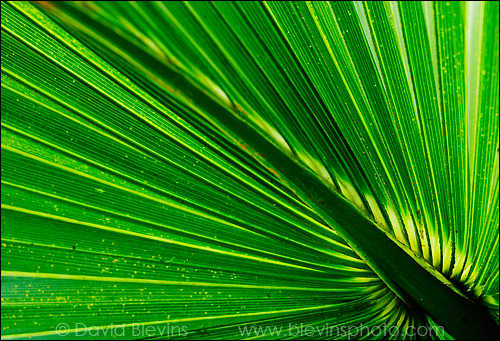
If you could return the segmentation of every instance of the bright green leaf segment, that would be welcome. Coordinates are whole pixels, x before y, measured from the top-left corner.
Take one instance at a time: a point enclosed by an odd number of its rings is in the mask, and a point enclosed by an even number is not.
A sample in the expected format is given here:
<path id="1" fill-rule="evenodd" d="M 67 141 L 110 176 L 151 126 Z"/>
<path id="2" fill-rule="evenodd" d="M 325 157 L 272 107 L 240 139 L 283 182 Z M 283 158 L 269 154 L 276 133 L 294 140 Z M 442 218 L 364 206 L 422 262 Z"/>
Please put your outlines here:
<path id="1" fill-rule="evenodd" d="M 2 2 L 2 105 L 2 339 L 57 339 L 162 338 L 221 339 L 347 338 L 344 327 L 368 327 L 350 339 L 494 339 L 499 331 L 499 2 L 163 2 Z M 314 328 L 312 337 L 289 327 L 302 325 Z M 92 334 L 83 330 L 86 325 L 108 330 Z M 137 333 L 136 324 L 152 328 L 150 334 Z M 369 328 L 388 326 L 385 333 Z M 122 327 L 124 336 L 111 336 Z M 60 323 L 69 328 L 61 335 Z"/>

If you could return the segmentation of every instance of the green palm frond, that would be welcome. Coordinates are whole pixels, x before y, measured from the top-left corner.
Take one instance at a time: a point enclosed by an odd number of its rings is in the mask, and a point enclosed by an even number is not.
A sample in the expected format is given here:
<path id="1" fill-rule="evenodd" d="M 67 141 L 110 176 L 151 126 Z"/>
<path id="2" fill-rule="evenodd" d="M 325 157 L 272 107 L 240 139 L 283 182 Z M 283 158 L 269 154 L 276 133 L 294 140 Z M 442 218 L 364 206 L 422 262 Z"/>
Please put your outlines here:
<path id="1" fill-rule="evenodd" d="M 106 339 L 110 338 L 271 339 L 295 338 L 358 339 L 495 339 L 498 335 L 499 305 L 499 2 L 253 2 L 2 2 L 2 339 Z"/>

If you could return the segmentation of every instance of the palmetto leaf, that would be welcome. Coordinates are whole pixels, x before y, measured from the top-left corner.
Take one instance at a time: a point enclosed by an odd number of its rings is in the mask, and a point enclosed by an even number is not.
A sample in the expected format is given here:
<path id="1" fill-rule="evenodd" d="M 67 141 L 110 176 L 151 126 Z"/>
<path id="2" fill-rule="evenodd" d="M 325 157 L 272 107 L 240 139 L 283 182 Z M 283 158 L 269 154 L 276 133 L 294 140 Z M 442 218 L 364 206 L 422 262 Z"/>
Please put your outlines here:
<path id="1" fill-rule="evenodd" d="M 275 338 L 494 338 L 498 333 L 499 253 L 498 222 L 499 2 L 472 3 L 456 2 L 73 2 L 7 2 L 2 4 L 2 338 L 197 338 L 204 339 Z"/>

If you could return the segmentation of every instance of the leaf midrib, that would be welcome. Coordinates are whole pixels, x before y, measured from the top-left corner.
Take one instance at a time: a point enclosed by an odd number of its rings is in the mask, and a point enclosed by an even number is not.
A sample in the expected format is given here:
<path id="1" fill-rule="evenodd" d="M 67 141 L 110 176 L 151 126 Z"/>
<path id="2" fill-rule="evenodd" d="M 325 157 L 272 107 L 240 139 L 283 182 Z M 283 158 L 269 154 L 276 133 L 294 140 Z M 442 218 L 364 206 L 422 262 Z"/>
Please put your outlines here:
<path id="1" fill-rule="evenodd" d="M 189 89 L 199 106 L 214 115 L 210 119 L 216 127 L 238 145 L 247 144 L 249 148 L 241 150 L 250 154 L 267 169 L 272 172 L 303 201 L 308 205 L 333 229 L 337 232 L 386 284 L 399 297 L 411 308 L 425 312 L 443 326 L 448 332 L 457 338 L 495 339 L 498 326 L 483 306 L 478 305 L 464 295 L 438 271 L 381 227 L 363 214 L 353 205 L 329 187 L 315 174 L 295 160 L 289 157 L 288 153 L 245 123 L 232 109 L 227 107 L 197 87 L 195 81 L 184 75 L 175 74 L 176 88 Z"/>

